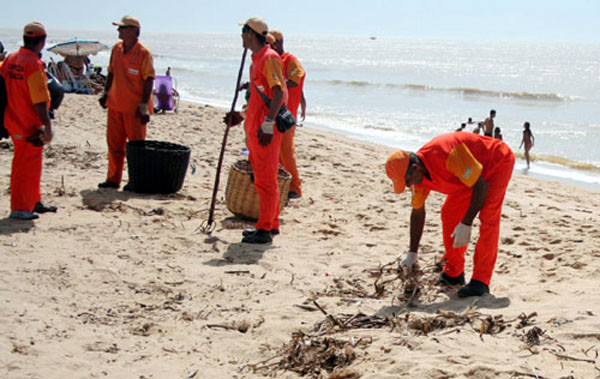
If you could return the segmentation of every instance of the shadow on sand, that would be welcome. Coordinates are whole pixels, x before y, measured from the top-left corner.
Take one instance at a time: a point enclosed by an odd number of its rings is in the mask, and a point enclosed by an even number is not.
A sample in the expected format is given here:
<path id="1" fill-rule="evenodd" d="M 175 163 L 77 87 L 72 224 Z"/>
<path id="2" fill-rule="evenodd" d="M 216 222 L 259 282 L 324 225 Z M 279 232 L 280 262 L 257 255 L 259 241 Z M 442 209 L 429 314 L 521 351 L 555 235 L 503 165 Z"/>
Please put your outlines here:
<path id="1" fill-rule="evenodd" d="M 239 242 L 241 243 L 234 243 L 229 245 L 226 252 L 224 253 L 222 258 L 218 259 L 212 259 L 204 263 L 206 265 L 213 266 L 236 265 L 236 264 L 249 265 L 257 264 L 263 256 L 266 251 L 275 248 L 272 244 L 258 245 L 248 244 Z M 212 239 L 217 237 L 208 237 Z"/>
<path id="2" fill-rule="evenodd" d="M 125 202 L 132 198 L 137 198 L 158 200 L 175 199 L 173 200 L 183 199 L 187 196 L 176 193 L 170 194 L 144 194 L 132 192 L 122 191 L 114 189 L 88 189 L 80 191 L 83 205 L 88 208 L 97 211 L 102 211 L 103 209 L 117 201 Z"/>
<path id="3" fill-rule="evenodd" d="M 438 303 L 428 304 L 421 303 L 417 301 L 408 306 L 386 306 L 380 309 L 376 314 L 382 316 L 412 312 L 423 312 L 433 314 L 441 310 L 446 311 L 451 311 L 457 313 L 461 313 L 470 307 L 477 309 L 498 309 L 507 308 L 510 304 L 510 299 L 507 297 L 497 297 L 492 294 L 487 294 L 480 297 L 473 297 L 461 298 L 454 292 L 449 299 Z"/>
<path id="4" fill-rule="evenodd" d="M 32 220 L 24 220 L 12 219 L 7 217 L 3 219 L 0 219 L 0 235 L 10 235 L 20 233 L 26 233 L 35 226 L 34 221 Z"/>

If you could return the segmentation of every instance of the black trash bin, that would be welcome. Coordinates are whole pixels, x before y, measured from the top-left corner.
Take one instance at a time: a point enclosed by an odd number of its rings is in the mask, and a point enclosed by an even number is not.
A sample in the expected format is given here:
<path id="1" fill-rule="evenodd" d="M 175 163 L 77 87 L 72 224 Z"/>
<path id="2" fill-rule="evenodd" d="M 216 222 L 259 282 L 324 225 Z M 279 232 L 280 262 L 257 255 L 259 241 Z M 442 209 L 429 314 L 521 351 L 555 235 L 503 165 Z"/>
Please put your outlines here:
<path id="1" fill-rule="evenodd" d="M 129 178 L 129 185 L 134 192 L 143 193 L 158 193 L 165 194 L 177 192 L 183 185 L 190 158 L 191 149 L 185 146 L 169 142 L 145 140 L 137 140 L 133 141 L 128 141 L 126 149 Z"/>

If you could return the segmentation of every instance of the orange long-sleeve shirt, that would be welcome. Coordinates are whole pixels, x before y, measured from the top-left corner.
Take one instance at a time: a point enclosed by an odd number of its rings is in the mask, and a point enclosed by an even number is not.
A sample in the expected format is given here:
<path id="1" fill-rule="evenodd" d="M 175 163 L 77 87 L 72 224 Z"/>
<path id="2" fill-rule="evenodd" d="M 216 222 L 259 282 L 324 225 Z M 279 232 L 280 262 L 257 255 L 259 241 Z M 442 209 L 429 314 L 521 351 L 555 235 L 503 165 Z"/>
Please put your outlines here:
<path id="1" fill-rule="evenodd" d="M 431 190 L 446 194 L 452 194 L 468 190 L 475 184 L 480 177 L 487 180 L 493 175 L 496 168 L 501 166 L 513 156 L 511 149 L 501 140 L 469 133 L 449 133 L 438 136 L 422 147 L 416 154 L 425 166 L 431 178 L 424 177 L 422 183 L 412 187 L 412 206 L 416 209 L 422 208 L 428 195 Z"/>

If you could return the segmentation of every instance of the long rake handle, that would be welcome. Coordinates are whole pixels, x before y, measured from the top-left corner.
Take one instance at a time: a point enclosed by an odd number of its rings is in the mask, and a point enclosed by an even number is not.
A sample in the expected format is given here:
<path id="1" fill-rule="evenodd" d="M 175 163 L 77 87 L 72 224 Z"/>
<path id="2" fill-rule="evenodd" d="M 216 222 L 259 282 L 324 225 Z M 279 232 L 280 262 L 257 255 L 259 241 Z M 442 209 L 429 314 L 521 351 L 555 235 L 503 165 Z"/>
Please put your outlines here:
<path id="1" fill-rule="evenodd" d="M 204 229 L 209 232 L 214 221 L 214 213 L 220 179 L 220 174 L 222 167 L 223 160 L 227 142 L 228 134 L 230 126 L 226 126 L 225 130 L 222 143 L 216 172 L 215 183 L 213 190 L 211 205 L 210 207 L 208 221 Z M 230 111 L 234 112 L 239 92 L 240 85 L 247 52 L 246 47 L 243 52 L 241 63 L 238 74 L 234 95 Z"/>

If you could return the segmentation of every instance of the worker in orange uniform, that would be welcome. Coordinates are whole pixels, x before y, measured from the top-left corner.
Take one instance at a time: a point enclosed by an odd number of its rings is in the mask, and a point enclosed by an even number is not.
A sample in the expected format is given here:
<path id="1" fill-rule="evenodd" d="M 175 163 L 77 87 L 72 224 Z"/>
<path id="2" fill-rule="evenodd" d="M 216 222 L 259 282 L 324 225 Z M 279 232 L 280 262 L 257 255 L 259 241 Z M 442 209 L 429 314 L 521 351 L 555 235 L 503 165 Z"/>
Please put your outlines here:
<path id="1" fill-rule="evenodd" d="M 282 104 L 287 102 L 287 89 L 282 69 L 282 61 L 278 54 L 267 45 L 266 38 L 268 31 L 268 26 L 265 21 L 259 18 L 250 18 L 243 25 L 242 31 L 243 47 L 252 51 L 252 64 L 250 68 L 250 96 L 246 113 L 245 129 L 250 160 L 254 175 L 254 184 L 260 200 L 259 217 L 254 229 L 248 229 L 243 231 L 244 237 L 241 242 L 261 244 L 272 242 L 272 236 L 279 234 L 279 220 L 280 202 L 279 189 L 277 181 L 280 148 L 282 139 L 282 134 L 275 125 L 275 119 Z M 239 124 L 244 119 L 239 112 L 228 112 L 224 120 L 229 127 Z M 257 90 L 271 99 L 269 108 Z"/>
<path id="2" fill-rule="evenodd" d="M 298 109 L 304 97 L 303 90 L 306 74 L 304 69 L 297 58 L 290 53 L 284 51 L 284 41 L 283 34 L 278 30 L 272 30 L 268 32 L 272 37 L 272 46 L 281 57 L 283 64 L 283 72 L 286 79 L 286 83 L 288 90 L 288 98 L 287 107 L 291 112 L 296 120 L 298 120 L 297 115 Z M 293 199 L 302 197 L 301 181 L 297 167 L 295 157 L 295 152 L 294 137 L 296 125 L 283 134 L 280 155 L 280 162 L 284 167 L 292 176 L 288 194 L 288 198 Z M 302 113 L 304 119 L 305 113 L 305 102 L 303 102 Z"/>
<path id="3" fill-rule="evenodd" d="M 108 172 L 106 181 L 99 184 L 98 188 L 119 188 L 122 177 L 127 140 L 146 140 L 146 125 L 149 121 L 153 107 L 151 96 L 155 74 L 152 55 L 148 49 L 138 40 L 140 32 L 140 22 L 134 16 L 124 16 L 120 22 L 112 22 L 118 28 L 119 38 L 123 41 L 116 43 L 112 50 L 104 92 L 99 101 L 102 108 L 108 108 L 107 131 L 108 157 Z M 123 189 L 130 191 L 135 189 L 128 184 Z"/>
<path id="4" fill-rule="evenodd" d="M 408 185 L 412 191 L 412 209 L 410 221 L 410 249 L 401 264 L 411 270 L 417 259 L 418 248 L 425 221 L 425 201 L 431 189 L 447 195 L 441 211 L 445 252 L 443 257 L 446 261 L 439 283 L 445 285 L 464 285 L 464 256 L 470 239 L 472 222 L 478 213 L 481 224 L 480 235 L 475 248 L 473 273 L 471 281 L 457 292 L 459 297 L 480 296 L 489 292 L 489 287 L 497 256 L 502 203 L 514 166 L 514 154 L 503 141 L 470 133 L 451 133 L 436 137 L 415 153 L 401 151 L 397 151 L 390 155 L 386 163 L 387 176 L 393 181 L 395 193 L 402 193 Z"/>
<path id="5" fill-rule="evenodd" d="M 40 58 L 46 42 L 46 33 L 44 25 L 38 22 L 31 22 L 24 27 L 23 41 L 24 46 L 7 57 L 0 66 L 0 74 L 4 79 L 8 96 L 4 119 L 6 128 L 14 144 L 14 151 L 11 174 L 11 218 L 27 220 L 38 219 L 38 213 L 57 212 L 57 207 L 44 205 L 41 201 L 41 193 L 40 186 L 42 167 L 43 146 L 50 143 L 53 137 L 53 132 L 48 112 L 50 99 L 44 65 Z"/>

